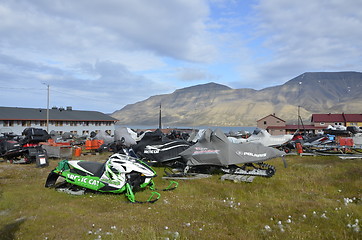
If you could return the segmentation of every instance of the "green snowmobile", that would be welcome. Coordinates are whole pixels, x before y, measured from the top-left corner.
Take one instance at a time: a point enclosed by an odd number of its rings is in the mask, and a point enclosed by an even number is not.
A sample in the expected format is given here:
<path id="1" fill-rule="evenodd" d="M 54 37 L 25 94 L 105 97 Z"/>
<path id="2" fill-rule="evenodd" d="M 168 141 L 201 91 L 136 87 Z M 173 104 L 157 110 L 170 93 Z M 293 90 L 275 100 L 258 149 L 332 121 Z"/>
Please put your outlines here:
<path id="1" fill-rule="evenodd" d="M 94 162 L 79 160 L 74 160 L 70 161 L 66 160 L 61 161 L 55 169 L 50 172 L 46 181 L 45 187 L 55 187 L 67 192 L 75 194 L 84 193 L 85 190 L 90 190 L 98 192 L 115 193 L 124 193 L 131 203 L 145 203 L 143 202 L 154 203 L 160 198 L 160 194 L 154 190 L 156 190 L 153 178 L 156 177 L 156 172 L 149 166 L 138 159 L 127 155 L 116 153 L 109 157 L 109 159 L 104 163 Z M 148 187 L 153 191 L 150 197 L 145 201 L 137 201 L 133 192 Z M 178 185 L 178 183 L 171 180 L 169 186 L 163 191 L 175 189 Z M 59 175 L 65 179 L 64 183 L 56 184 Z M 62 188 L 65 184 L 66 188 Z"/>

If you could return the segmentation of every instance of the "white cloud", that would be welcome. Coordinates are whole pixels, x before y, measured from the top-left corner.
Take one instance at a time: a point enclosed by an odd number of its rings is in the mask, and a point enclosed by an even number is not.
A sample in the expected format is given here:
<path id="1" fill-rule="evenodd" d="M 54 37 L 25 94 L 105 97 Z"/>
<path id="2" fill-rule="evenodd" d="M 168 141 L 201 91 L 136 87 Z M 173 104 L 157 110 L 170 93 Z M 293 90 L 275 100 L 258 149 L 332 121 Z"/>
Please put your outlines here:
<path id="1" fill-rule="evenodd" d="M 49 53 L 54 53 L 71 59 L 75 58 L 74 51 L 82 57 L 101 57 L 121 51 L 131 52 L 136 51 L 146 51 L 157 55 L 194 61 L 203 61 L 208 60 L 210 53 L 214 52 L 213 46 L 207 43 L 204 21 L 208 13 L 208 7 L 204 1 L 146 1 L 142 0 L 126 1 L 113 0 L 105 1 L 81 1 L 66 1 L 56 0 L 52 1 L 38 0 L 30 3 L 19 1 L 6 1 L 1 7 L 7 21 L 0 24 L 0 31 L 7 34 L 1 41 L 2 45 L 6 43 L 11 47 L 22 50 L 26 47 L 37 52 L 45 51 Z M 64 50 L 71 52 L 59 53 Z M 194 46 L 202 44 L 201 48 Z"/>
<path id="2" fill-rule="evenodd" d="M 271 76 L 281 79 L 285 81 L 306 71 L 328 71 L 361 70 L 359 63 L 361 60 L 362 41 L 357 40 L 362 38 L 362 32 L 357 30 L 362 28 L 362 10 L 359 5 L 358 1 L 316 1 L 310 0 L 301 2 L 297 1 L 277 0 L 269 1 L 261 0 L 255 9 L 258 13 L 259 29 L 259 35 L 265 39 L 264 47 L 270 50 L 273 57 L 272 61 L 264 62 L 257 67 L 261 70 L 259 78 L 265 79 Z"/>
<path id="3" fill-rule="evenodd" d="M 31 1 L 15 0 L 2 0 L 0 4 L 0 83 L 2 83 L 0 102 L 12 106 L 20 106 L 25 104 L 35 107 L 44 103 L 38 89 L 45 90 L 44 82 L 51 85 L 54 106 L 60 102 L 93 110 L 101 110 L 111 112 L 131 103 L 145 99 L 153 95 L 172 92 L 178 88 L 185 87 L 192 83 L 198 84 L 213 81 L 237 88 L 250 87 L 258 89 L 277 84 L 281 84 L 306 71 L 331 71 L 348 70 L 361 71 L 362 33 L 362 10 L 357 1 L 349 0 L 313 1 L 266 0 L 244 1 L 214 0 L 131 0 L 76 0 L 35 0 Z M 29 88 L 29 92 L 19 95 L 15 89 Z M 13 94 L 18 96 L 10 101 Z"/>
<path id="4" fill-rule="evenodd" d="M 0 23 L 0 71 L 1 81 L 15 80 L 10 85 L 14 88 L 18 87 L 39 85 L 43 82 L 50 84 L 56 96 L 56 90 L 60 93 L 68 93 L 68 100 L 76 101 L 71 95 L 82 97 L 99 96 L 110 99 L 118 103 L 117 110 L 128 103 L 141 100 L 151 95 L 158 94 L 170 89 L 170 85 L 163 83 L 161 75 L 156 79 L 152 79 L 147 76 L 156 76 L 146 72 L 161 69 L 168 72 L 170 67 L 165 59 L 174 59 L 178 61 L 206 62 L 211 60 L 215 54 L 215 47 L 207 40 L 208 34 L 204 22 L 208 15 L 208 5 L 204 0 L 176 1 L 146 0 L 123 1 L 117 0 L 99 1 L 95 0 L 63 1 L 59 0 L 10 1 L 5 0 L 0 3 L 0 12 L 3 19 Z M 12 102 L 15 106 L 22 103 Z"/>
<path id="5" fill-rule="evenodd" d="M 199 68 L 187 67 L 183 67 L 185 68 L 178 68 L 176 74 L 176 78 L 181 80 L 184 81 L 201 81 L 199 80 L 208 81 L 214 81 L 218 79 L 218 76 L 212 75 L 206 70 Z"/>

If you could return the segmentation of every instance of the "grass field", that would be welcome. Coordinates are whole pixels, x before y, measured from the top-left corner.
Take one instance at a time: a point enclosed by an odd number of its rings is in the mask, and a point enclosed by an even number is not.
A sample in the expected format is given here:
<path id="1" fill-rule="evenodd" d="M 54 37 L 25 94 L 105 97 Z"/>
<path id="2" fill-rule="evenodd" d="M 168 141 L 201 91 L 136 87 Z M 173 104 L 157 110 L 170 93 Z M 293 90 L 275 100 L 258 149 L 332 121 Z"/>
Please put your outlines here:
<path id="1" fill-rule="evenodd" d="M 175 191 L 161 192 L 161 199 L 153 204 L 130 204 L 124 195 L 100 194 L 88 194 L 76 196 L 45 188 L 44 184 L 48 174 L 57 164 L 58 160 L 50 160 L 50 166 L 45 168 L 35 168 L 35 164 L 23 165 L 0 162 L 0 239 L 220 239 L 362 239 L 362 160 L 341 160 L 336 157 L 287 156 L 288 167 L 284 168 L 281 159 L 276 159 L 266 162 L 278 168 L 276 174 L 271 178 L 256 177 L 252 183 L 235 183 L 231 181 L 221 181 L 219 175 L 197 180 L 179 180 L 179 186 Z M 155 180 L 157 186 L 161 188 L 167 185 L 168 181 L 161 178 L 163 172 L 163 168 L 155 168 L 159 175 Z M 88 156 L 77 158 L 94 161 L 106 161 L 108 154 L 96 156 Z M 139 198 L 146 199 L 151 192 L 145 191 L 136 194 Z"/>

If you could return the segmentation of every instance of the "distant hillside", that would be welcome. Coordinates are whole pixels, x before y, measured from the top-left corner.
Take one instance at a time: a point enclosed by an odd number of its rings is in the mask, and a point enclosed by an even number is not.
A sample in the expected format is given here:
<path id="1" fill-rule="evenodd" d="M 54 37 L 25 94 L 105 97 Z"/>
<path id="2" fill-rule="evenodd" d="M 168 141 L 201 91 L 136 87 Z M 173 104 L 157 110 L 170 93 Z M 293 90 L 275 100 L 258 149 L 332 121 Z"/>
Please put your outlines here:
<path id="1" fill-rule="evenodd" d="M 159 104 L 162 103 L 162 121 L 164 126 L 199 126 L 203 125 L 218 126 L 255 126 L 257 120 L 269 114 L 273 113 L 290 123 L 297 122 L 298 105 L 300 105 L 301 116 L 305 122 L 309 122 L 312 113 L 362 113 L 362 73 L 356 72 L 314 72 L 306 73 L 294 78 L 282 85 L 266 88 L 261 90 L 247 89 L 233 89 L 217 83 L 211 83 L 179 89 L 170 94 L 153 96 L 143 101 L 127 105 L 122 109 L 114 112 L 111 116 L 120 120 L 121 124 L 140 125 L 158 125 Z"/>

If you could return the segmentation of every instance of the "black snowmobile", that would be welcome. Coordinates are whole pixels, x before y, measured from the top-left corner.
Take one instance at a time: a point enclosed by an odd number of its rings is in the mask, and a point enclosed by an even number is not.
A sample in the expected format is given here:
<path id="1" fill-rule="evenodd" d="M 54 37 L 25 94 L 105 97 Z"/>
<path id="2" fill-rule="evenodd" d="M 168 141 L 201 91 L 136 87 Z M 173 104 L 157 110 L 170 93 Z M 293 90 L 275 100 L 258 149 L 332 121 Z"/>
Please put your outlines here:
<path id="1" fill-rule="evenodd" d="M 3 133 L 3 136 L 0 136 L 0 158 L 1 156 L 4 160 L 8 160 L 16 158 L 22 155 L 22 148 L 20 143 L 19 142 L 19 136 L 12 133 Z"/>
<path id="2" fill-rule="evenodd" d="M 39 144 L 40 142 L 44 142 L 49 139 L 49 135 L 45 130 L 36 128 L 27 128 L 22 132 L 22 136 L 15 135 L 10 133 L 5 133 L 0 139 L 0 155 L 4 160 L 8 160 L 12 162 L 20 162 L 21 157 L 24 163 L 29 163 L 36 162 L 42 165 L 47 165 L 47 157 L 46 152 Z"/>
<path id="3" fill-rule="evenodd" d="M 170 139 L 158 129 L 153 132 L 146 132 L 142 138 L 137 144 L 132 146 L 133 151 L 137 154 L 136 155 L 148 164 L 154 166 L 178 166 L 183 161 L 179 153 L 187 149 L 191 146 L 191 143 L 181 139 L 176 139 L 172 140 Z"/>

